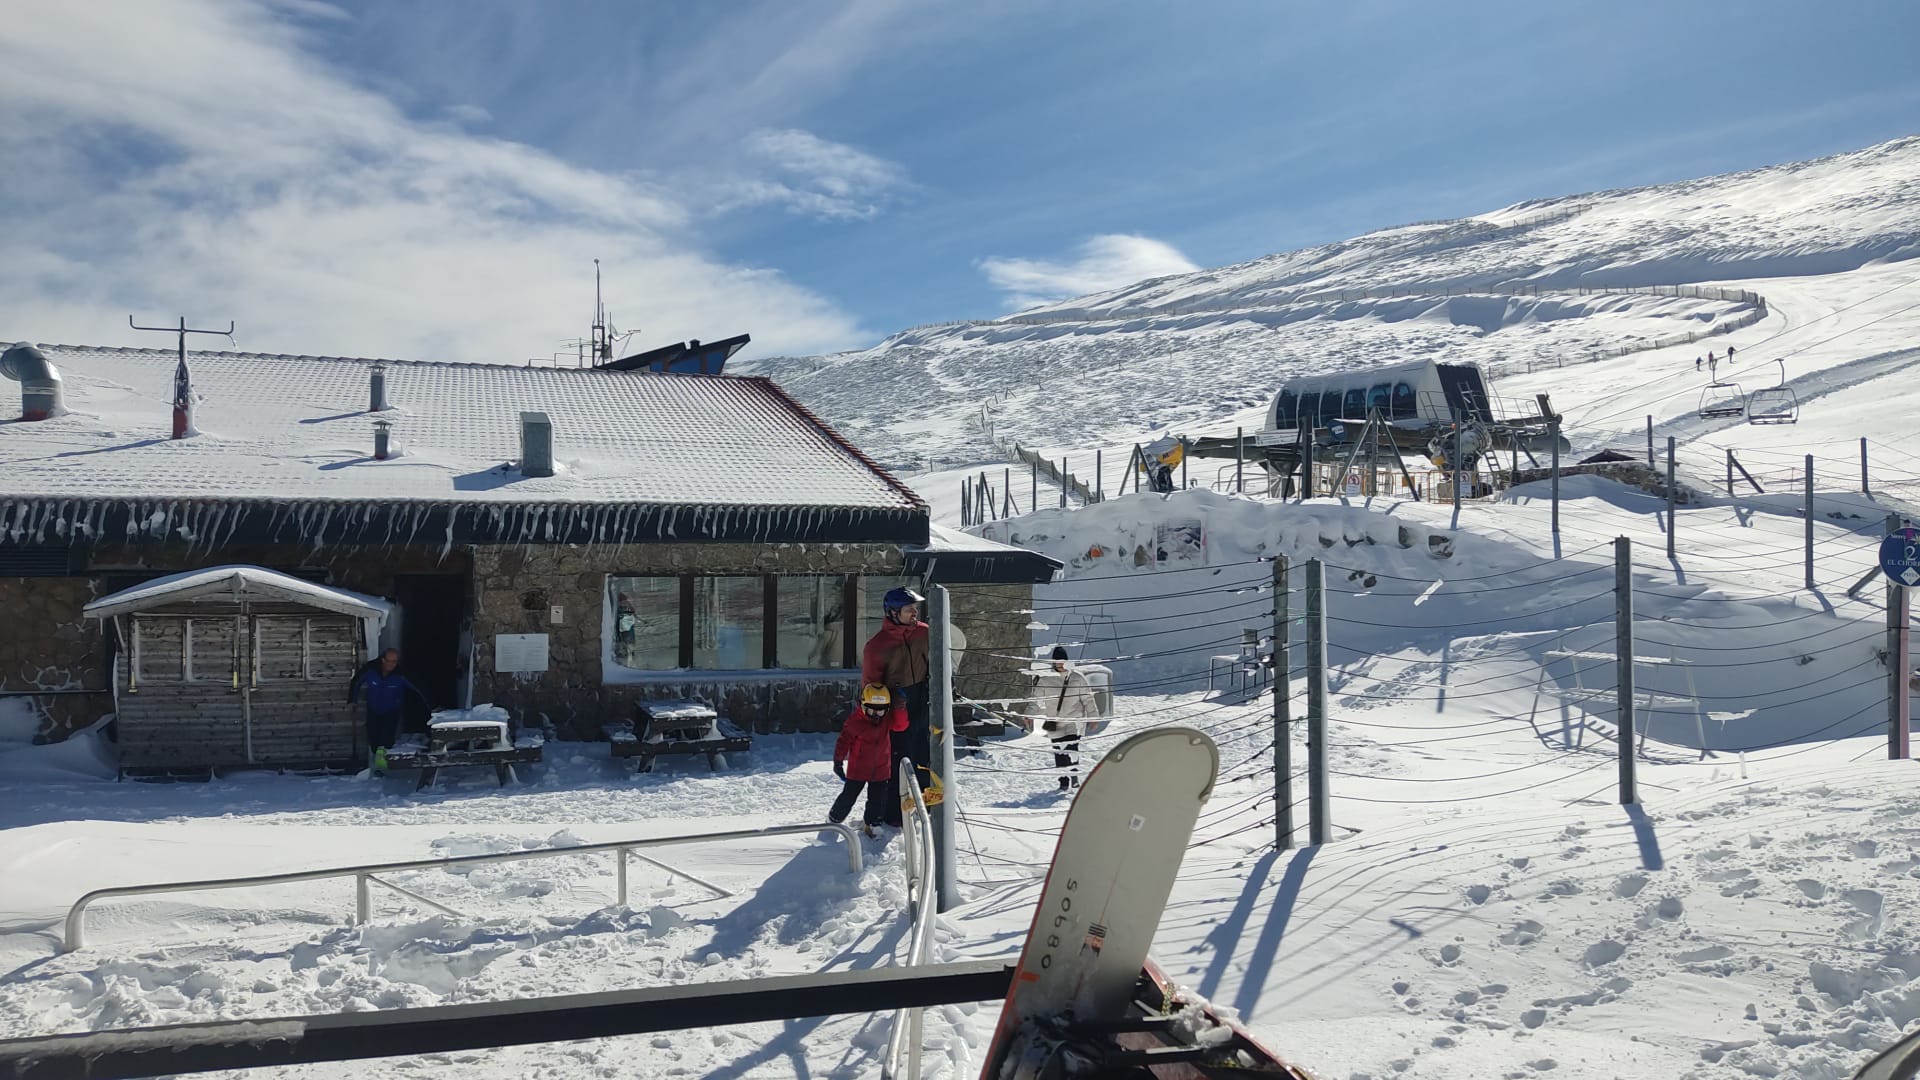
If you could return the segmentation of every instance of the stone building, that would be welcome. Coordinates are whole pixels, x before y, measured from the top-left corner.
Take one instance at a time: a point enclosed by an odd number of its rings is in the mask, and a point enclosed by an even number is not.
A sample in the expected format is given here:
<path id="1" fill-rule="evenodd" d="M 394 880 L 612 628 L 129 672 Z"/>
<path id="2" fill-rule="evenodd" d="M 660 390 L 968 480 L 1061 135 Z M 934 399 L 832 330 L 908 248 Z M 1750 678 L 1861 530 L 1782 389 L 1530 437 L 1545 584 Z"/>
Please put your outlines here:
<path id="1" fill-rule="evenodd" d="M 1032 584 L 1050 580 L 1059 564 L 1035 553 L 932 527 L 924 501 L 766 378 L 208 352 L 64 346 L 14 347 L 0 366 L 27 390 L 23 421 L 0 426 L 0 609 L 0 694 L 32 699 L 54 739 L 113 710 L 113 633 L 80 614 L 86 602 L 157 576 L 221 564 L 251 564 L 393 601 L 384 643 L 401 648 L 406 671 L 441 706 L 494 702 L 562 737 L 591 738 L 640 699 L 699 697 L 755 731 L 822 730 L 838 724 L 857 682 L 858 646 L 872 630 L 881 593 L 900 582 L 951 584 L 956 622 L 973 647 L 958 669 L 959 692 L 978 699 L 1018 696 L 1016 675 L 987 654 L 1024 651 Z"/>

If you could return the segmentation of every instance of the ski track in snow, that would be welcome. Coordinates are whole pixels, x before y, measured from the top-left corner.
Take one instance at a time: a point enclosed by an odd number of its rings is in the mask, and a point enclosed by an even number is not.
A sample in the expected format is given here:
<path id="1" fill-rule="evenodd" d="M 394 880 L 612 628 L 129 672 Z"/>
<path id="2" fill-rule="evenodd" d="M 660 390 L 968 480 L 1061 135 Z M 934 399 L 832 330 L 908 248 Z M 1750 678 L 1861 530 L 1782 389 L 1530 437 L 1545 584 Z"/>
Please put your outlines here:
<path id="1" fill-rule="evenodd" d="M 751 361 L 912 479 L 942 522 L 957 521 L 960 477 L 1003 470 L 974 421 L 987 404 L 1000 438 L 1032 446 L 1113 490 L 1132 443 L 1168 429 L 1202 435 L 1257 428 L 1280 380 L 1412 358 L 1568 364 L 1499 378 L 1497 395 L 1552 394 L 1577 448 L 1644 452 L 1648 414 L 1695 497 L 1668 524 L 1664 500 L 1602 480 L 1567 478 L 1557 543 L 1540 483 L 1461 509 L 1379 500 L 1282 506 L 1202 491 L 1032 513 L 986 531 L 1062 559 L 1068 579 L 1037 591 L 1035 639 L 1114 668 L 1121 719 L 1083 747 L 1091 760 L 1140 725 L 1188 723 L 1216 737 L 1224 766 L 1153 950 L 1167 972 L 1242 1016 L 1268 1045 L 1330 1080 L 1517 1077 L 1843 1078 L 1920 1016 L 1920 829 L 1912 763 L 1883 761 L 1883 617 L 1874 588 L 1850 601 L 1888 508 L 1920 505 L 1919 389 L 1909 375 L 1920 316 L 1920 138 L 1837 157 L 1672 185 L 1527 203 L 1467 221 L 1411 226 L 1055 305 L 1028 321 L 917 327 L 860 354 Z M 114 784 L 92 736 L 31 747 L 34 718 L 0 702 L 0 918 L 0 1037 L 212 1019 L 395 1008 L 892 964 L 906 933 L 900 842 L 863 842 L 867 869 L 854 878 L 835 839 L 798 837 L 650 852 L 737 892 L 732 899 L 636 864 L 629 908 L 617 908 L 609 856 L 396 874 L 396 882 L 464 914 L 444 916 L 377 889 L 374 922 L 355 928 L 349 883 L 106 901 L 89 913 L 87 948 L 56 952 L 66 906 L 93 887 L 819 820 L 834 793 L 827 736 L 765 736 L 728 770 L 625 774 L 597 746 L 548 743 L 549 761 L 504 790 L 471 775 L 414 796 L 407 781 L 241 774 L 206 784 Z M 251 1073 L 257 1076 L 862 1077 L 878 1076 L 889 1017 L 853 1016 Z M 1207 689 L 1207 658 L 1237 652 L 1241 630 L 1271 626 L 1271 555 L 1327 561 L 1334 843 L 1274 852 L 1271 696 Z M 1067 804 L 1042 737 L 993 742 L 955 767 L 963 905 L 939 919 L 940 959 L 1013 957 Z M 1641 670 L 1641 689 L 1700 698 L 1700 715 L 1662 703 L 1646 711 L 1640 809 L 1615 806 L 1611 666 L 1578 657 L 1612 648 L 1611 541 L 1632 541 L 1640 647 L 1671 663 Z M 1765 320 L 1700 343 L 1581 363 L 1591 351 L 1737 318 L 1737 303 L 1625 294 L 1297 299 L 1332 289 L 1641 285 L 1705 281 L 1767 296 Z M 1791 429 L 1699 421 L 1695 355 L 1740 349 L 1727 378 L 1771 386 L 1782 355 L 1803 416 Z M 928 1011 L 926 1076 L 972 1077 L 995 1016 L 989 1004 Z M 1801 495 L 1784 483 L 1817 454 L 1816 593 L 1801 589 Z M 1721 486 L 1728 449 L 1770 489 L 1729 499 Z M 1875 500 L 1858 494 L 1858 438 L 1869 437 Z M 224 526 L 218 518 L 178 523 L 211 546 Z M 1289 738 L 1294 769 L 1307 760 L 1302 725 Z"/>

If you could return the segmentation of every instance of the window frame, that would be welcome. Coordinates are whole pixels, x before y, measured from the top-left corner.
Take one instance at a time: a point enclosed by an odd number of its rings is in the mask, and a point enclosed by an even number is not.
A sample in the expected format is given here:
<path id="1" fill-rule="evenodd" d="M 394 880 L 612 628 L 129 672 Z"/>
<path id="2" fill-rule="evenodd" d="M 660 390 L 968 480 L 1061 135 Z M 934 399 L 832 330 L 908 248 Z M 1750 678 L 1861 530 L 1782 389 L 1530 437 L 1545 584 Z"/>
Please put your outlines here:
<path id="1" fill-rule="evenodd" d="M 603 684 L 682 682 L 710 675 L 725 675 L 728 681 L 803 678 L 859 678 L 860 656 L 868 621 L 860 602 L 865 581 L 886 582 L 889 588 L 900 581 L 922 582 L 916 575 L 853 572 L 807 573 L 706 572 L 702 573 L 610 572 L 603 575 L 601 655 Z M 698 581 L 702 579 L 761 578 L 761 667 L 746 669 L 701 668 L 694 665 Z M 628 668 L 614 657 L 615 581 L 622 579 L 677 579 L 677 666 L 670 669 Z M 779 584 L 781 578 L 838 579 L 841 604 L 840 666 L 825 668 L 780 666 L 779 640 L 781 592 Z M 883 589 L 866 598 L 877 604 Z"/>

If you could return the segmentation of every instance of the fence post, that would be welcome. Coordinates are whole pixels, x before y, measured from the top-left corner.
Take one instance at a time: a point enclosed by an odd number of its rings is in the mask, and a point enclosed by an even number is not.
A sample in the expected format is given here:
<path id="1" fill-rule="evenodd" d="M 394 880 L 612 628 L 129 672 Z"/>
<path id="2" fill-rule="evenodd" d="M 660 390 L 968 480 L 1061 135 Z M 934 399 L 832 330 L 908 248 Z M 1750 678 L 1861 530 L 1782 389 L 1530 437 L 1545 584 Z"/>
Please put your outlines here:
<path id="1" fill-rule="evenodd" d="M 963 527 L 970 527 L 973 523 L 971 516 L 971 484 L 963 480 L 962 493 L 962 521 Z"/>
<path id="2" fill-rule="evenodd" d="M 929 673 L 930 697 L 929 720 L 932 745 L 929 764 L 939 801 L 929 808 L 935 849 L 932 855 L 938 911 L 946 911 L 961 903 L 957 882 L 953 739 L 953 669 L 951 648 L 951 601 L 947 588 L 935 584 L 929 590 Z"/>
<path id="3" fill-rule="evenodd" d="M 1866 437 L 1861 437 L 1860 443 L 1861 482 L 1863 495 L 1871 497 L 1869 478 L 1868 449 L 1868 441 Z"/>
<path id="4" fill-rule="evenodd" d="M 1647 461 L 1649 468 L 1656 468 L 1653 428 L 1653 418 L 1650 413 L 1646 418 Z"/>
<path id="5" fill-rule="evenodd" d="M 1726 476 L 1725 483 L 1727 495 L 1730 499 L 1734 494 L 1734 451 L 1729 446 L 1726 450 Z"/>
<path id="6" fill-rule="evenodd" d="M 1621 535 L 1615 541 L 1616 641 L 1615 645 L 1617 670 L 1616 711 L 1619 802 L 1624 805 L 1637 803 L 1634 749 L 1637 726 L 1634 715 L 1634 659 L 1633 608 L 1631 574 L 1631 539 Z"/>
<path id="7" fill-rule="evenodd" d="M 1189 486 L 1189 480 L 1187 444 L 1187 439 L 1183 435 L 1179 440 L 1182 448 L 1181 469 L 1181 488 L 1185 491 Z"/>
<path id="8" fill-rule="evenodd" d="M 1549 422 L 1548 432 L 1551 443 L 1551 528 L 1555 543 L 1555 553 L 1557 558 L 1559 553 L 1560 513 L 1560 477 L 1559 420 L 1555 419 Z"/>
<path id="9" fill-rule="evenodd" d="M 1302 472 L 1301 501 L 1305 502 L 1313 497 L 1313 444 L 1312 428 L 1302 428 L 1301 433 L 1301 468 Z"/>
<path id="10" fill-rule="evenodd" d="M 1814 455 L 1807 454 L 1804 463 L 1804 572 L 1804 585 L 1809 592 L 1815 588 L 1813 562 L 1814 534 Z"/>
<path id="11" fill-rule="evenodd" d="M 1676 438 L 1670 435 L 1667 439 L 1667 556 L 1671 560 L 1676 557 L 1677 516 L 1677 492 L 1675 462 Z"/>
<path id="12" fill-rule="evenodd" d="M 1096 479 L 1095 490 L 1096 502 L 1104 502 L 1104 483 L 1102 450 L 1096 449 L 1095 467 Z"/>
<path id="13" fill-rule="evenodd" d="M 1038 508 L 1037 496 L 1038 484 L 1038 469 L 1037 458 L 1030 458 L 1029 462 L 1030 468 L 1030 508 L 1036 512 Z"/>
<path id="14" fill-rule="evenodd" d="M 1275 788 L 1277 847 L 1281 850 L 1292 849 L 1294 827 L 1291 792 L 1290 691 L 1288 561 L 1284 554 L 1274 556 L 1272 572 L 1272 587 L 1274 594 L 1274 632 L 1272 650 L 1272 668 Z"/>
<path id="15" fill-rule="evenodd" d="M 1017 516 L 1017 505 L 1013 503 L 1011 495 L 1011 473 L 1010 466 L 1003 467 L 1003 483 L 1002 492 L 1005 512 L 1002 516 L 1009 517 Z"/>
<path id="16" fill-rule="evenodd" d="M 1309 559 L 1306 565 L 1307 690 L 1309 843 L 1320 845 L 1329 842 L 1331 829 L 1327 733 L 1327 667 L 1324 565 L 1320 559 Z"/>
<path id="17" fill-rule="evenodd" d="M 1063 457 L 1060 468 L 1060 496 L 1059 507 L 1065 509 L 1068 505 L 1068 483 L 1067 458 Z"/>
<path id="18" fill-rule="evenodd" d="M 1886 579 L 1888 694 L 1888 759 L 1898 760 L 1909 757 L 1910 706 L 1909 691 L 1909 589 L 1889 575 L 1884 575 Z M 1902 520 L 1899 514 L 1888 514 L 1886 532 L 1891 535 L 1902 527 Z"/>
<path id="19" fill-rule="evenodd" d="M 1245 447 L 1244 426 L 1236 427 L 1236 453 L 1235 490 L 1237 494 L 1244 494 L 1244 453 Z"/>

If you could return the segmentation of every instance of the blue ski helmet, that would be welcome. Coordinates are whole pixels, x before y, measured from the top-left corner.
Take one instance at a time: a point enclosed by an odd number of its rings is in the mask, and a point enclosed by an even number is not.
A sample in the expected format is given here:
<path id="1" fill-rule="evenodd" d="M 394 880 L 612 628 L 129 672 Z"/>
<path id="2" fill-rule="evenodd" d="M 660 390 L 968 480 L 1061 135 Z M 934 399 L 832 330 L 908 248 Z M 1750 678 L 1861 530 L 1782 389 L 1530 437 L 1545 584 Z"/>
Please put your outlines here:
<path id="1" fill-rule="evenodd" d="M 925 598 L 916 591 L 905 587 L 897 587 L 888 591 L 885 595 L 882 606 L 884 612 L 891 613 L 910 605 L 918 605 L 924 603 Z"/>

